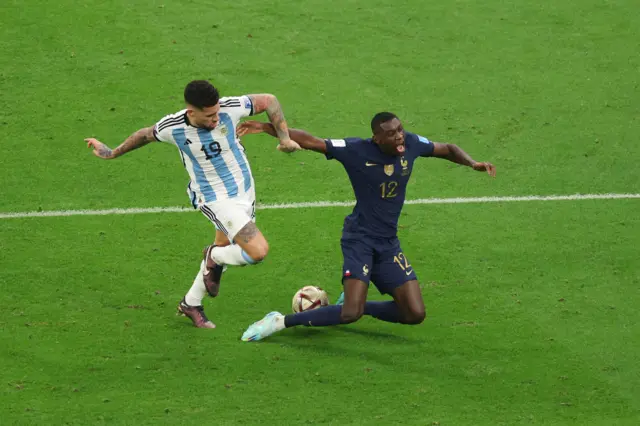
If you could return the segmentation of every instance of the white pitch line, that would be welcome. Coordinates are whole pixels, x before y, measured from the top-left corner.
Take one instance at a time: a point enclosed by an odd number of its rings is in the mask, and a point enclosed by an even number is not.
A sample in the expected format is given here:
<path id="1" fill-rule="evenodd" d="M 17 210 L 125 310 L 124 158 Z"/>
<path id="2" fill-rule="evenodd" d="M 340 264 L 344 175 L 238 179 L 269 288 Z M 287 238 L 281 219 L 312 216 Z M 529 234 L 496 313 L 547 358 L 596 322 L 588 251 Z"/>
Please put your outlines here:
<path id="1" fill-rule="evenodd" d="M 640 199 L 640 194 L 623 194 L 610 193 L 606 194 L 585 194 L 538 196 L 515 196 L 481 197 L 441 198 L 435 198 L 406 200 L 404 204 L 452 204 L 475 203 L 513 202 L 532 201 L 565 201 L 615 199 Z M 44 217 L 103 215 L 160 213 L 176 213 L 195 212 L 194 208 L 182 207 L 153 207 L 151 208 L 137 208 L 93 210 L 70 210 L 48 211 L 16 212 L 0 213 L 0 219 Z M 355 205 L 354 201 L 341 202 L 320 201 L 316 202 L 308 202 L 258 205 L 257 208 L 262 210 L 269 209 L 290 209 L 336 207 L 346 207 Z"/>

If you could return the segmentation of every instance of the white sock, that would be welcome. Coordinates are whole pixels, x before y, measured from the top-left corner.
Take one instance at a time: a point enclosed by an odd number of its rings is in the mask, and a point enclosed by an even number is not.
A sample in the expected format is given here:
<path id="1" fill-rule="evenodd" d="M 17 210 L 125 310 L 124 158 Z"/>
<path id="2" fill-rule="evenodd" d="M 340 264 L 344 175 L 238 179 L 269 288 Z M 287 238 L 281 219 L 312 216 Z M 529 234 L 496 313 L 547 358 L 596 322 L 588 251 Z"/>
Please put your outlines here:
<path id="1" fill-rule="evenodd" d="M 276 331 L 279 331 L 285 329 L 285 319 L 284 315 L 280 315 L 276 317 Z"/>
<path id="2" fill-rule="evenodd" d="M 207 293 L 203 278 L 204 261 L 202 261 L 199 272 L 195 278 L 191 288 L 188 292 L 185 297 L 185 301 L 188 305 L 193 306 L 198 306 L 202 305 L 202 301 L 206 294 Z"/>
<path id="3" fill-rule="evenodd" d="M 218 265 L 244 265 L 257 263 L 238 245 L 234 244 L 223 247 L 214 247 L 211 251 L 211 257 Z"/>

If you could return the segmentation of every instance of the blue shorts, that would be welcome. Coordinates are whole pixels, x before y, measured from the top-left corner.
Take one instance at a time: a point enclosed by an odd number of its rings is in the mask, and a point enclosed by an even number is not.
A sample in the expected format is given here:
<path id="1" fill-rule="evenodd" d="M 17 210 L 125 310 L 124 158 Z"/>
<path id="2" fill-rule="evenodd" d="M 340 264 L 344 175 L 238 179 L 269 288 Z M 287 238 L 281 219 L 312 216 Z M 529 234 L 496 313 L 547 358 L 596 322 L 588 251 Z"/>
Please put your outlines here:
<path id="1" fill-rule="evenodd" d="M 366 283 L 373 282 L 381 294 L 391 294 L 394 290 L 410 280 L 418 280 L 414 270 L 402 251 L 398 238 L 379 238 L 344 232 L 341 239 L 341 246 L 343 254 L 343 279 L 357 279 Z"/>

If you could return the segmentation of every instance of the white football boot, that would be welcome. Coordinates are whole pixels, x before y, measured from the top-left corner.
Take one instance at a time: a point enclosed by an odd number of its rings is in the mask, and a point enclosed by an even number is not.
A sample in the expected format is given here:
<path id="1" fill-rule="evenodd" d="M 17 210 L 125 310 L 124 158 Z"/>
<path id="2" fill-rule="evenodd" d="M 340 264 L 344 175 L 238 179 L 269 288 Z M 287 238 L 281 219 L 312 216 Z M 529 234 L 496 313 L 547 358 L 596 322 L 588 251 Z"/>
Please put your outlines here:
<path id="1" fill-rule="evenodd" d="M 261 340 L 285 328 L 284 325 L 284 316 L 280 313 L 275 311 L 269 313 L 262 319 L 252 324 L 243 334 L 241 340 L 246 341 L 252 341 Z"/>

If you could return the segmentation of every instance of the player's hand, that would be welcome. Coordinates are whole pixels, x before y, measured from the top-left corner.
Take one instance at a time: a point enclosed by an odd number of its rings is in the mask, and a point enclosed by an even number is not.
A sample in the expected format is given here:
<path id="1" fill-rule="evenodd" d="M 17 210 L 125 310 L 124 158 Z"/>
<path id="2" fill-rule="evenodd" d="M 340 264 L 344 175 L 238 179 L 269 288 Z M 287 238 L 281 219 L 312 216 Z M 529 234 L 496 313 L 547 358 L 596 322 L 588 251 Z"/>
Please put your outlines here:
<path id="1" fill-rule="evenodd" d="M 94 138 L 88 138 L 84 140 L 86 141 L 88 147 L 93 149 L 93 154 L 100 158 L 105 159 L 111 159 L 115 158 L 111 149 L 106 145 L 98 140 Z"/>
<path id="2" fill-rule="evenodd" d="M 496 175 L 496 169 L 494 165 L 488 162 L 477 162 L 472 166 L 474 170 L 484 172 L 482 171 L 486 171 L 491 177 L 495 177 Z"/>
<path id="3" fill-rule="evenodd" d="M 280 143 L 277 148 L 278 150 L 283 152 L 290 153 L 297 151 L 301 149 L 300 145 L 294 141 L 290 139 L 285 139 L 280 141 Z"/>
<path id="4" fill-rule="evenodd" d="M 237 136 L 240 137 L 249 134 L 256 134 L 261 133 L 265 131 L 264 127 L 264 123 L 257 121 L 250 120 L 241 123 L 237 128 L 236 131 Z"/>

